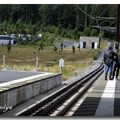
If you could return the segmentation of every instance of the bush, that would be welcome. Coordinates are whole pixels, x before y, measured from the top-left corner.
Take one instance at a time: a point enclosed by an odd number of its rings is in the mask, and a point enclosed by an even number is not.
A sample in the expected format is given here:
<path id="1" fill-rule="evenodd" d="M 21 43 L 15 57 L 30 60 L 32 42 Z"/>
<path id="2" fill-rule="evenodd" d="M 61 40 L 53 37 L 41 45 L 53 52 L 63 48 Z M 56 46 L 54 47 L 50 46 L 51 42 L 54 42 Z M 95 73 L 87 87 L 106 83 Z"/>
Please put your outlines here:
<path id="1" fill-rule="evenodd" d="M 56 53 L 58 48 L 55 46 L 54 47 L 54 50 Z"/>
<path id="2" fill-rule="evenodd" d="M 21 45 L 28 45 L 30 43 L 27 41 L 23 41 L 22 40 Z"/>
<path id="3" fill-rule="evenodd" d="M 73 44 L 72 48 L 74 54 L 75 52 L 75 46 Z"/>
<path id="4" fill-rule="evenodd" d="M 100 39 L 103 38 L 104 34 L 102 31 L 99 33 L 99 37 Z"/>
<path id="5" fill-rule="evenodd" d="M 97 60 L 97 55 L 94 55 L 93 59 L 96 60 Z"/>
<path id="6" fill-rule="evenodd" d="M 10 53 L 11 51 L 11 44 L 9 42 L 7 45 L 7 52 Z"/>
<path id="7" fill-rule="evenodd" d="M 50 44 L 52 44 L 54 42 L 55 38 L 53 37 L 52 36 L 49 40 Z"/>

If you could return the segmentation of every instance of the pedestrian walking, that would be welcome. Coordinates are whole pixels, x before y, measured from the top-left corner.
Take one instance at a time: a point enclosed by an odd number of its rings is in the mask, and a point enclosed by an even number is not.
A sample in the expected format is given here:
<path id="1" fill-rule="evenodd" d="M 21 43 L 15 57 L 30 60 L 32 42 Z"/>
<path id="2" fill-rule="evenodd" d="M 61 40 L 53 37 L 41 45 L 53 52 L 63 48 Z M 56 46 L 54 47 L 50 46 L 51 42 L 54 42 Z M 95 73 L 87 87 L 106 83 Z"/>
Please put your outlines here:
<path id="1" fill-rule="evenodd" d="M 113 72 L 112 76 L 114 80 L 114 76 L 116 80 L 118 79 L 119 69 L 120 65 L 119 61 L 120 63 L 119 59 L 120 55 L 119 57 L 118 52 L 116 48 L 115 51 L 117 54 L 117 56 L 114 56 L 113 68 Z"/>
<path id="2" fill-rule="evenodd" d="M 107 80 L 108 70 L 109 72 L 109 80 L 113 80 L 112 77 L 112 72 L 113 64 L 114 56 L 118 56 L 117 55 L 112 49 L 112 45 L 110 45 L 112 44 L 108 45 L 108 50 L 104 52 L 104 56 L 103 60 L 106 66 L 105 73 L 105 80 Z"/>

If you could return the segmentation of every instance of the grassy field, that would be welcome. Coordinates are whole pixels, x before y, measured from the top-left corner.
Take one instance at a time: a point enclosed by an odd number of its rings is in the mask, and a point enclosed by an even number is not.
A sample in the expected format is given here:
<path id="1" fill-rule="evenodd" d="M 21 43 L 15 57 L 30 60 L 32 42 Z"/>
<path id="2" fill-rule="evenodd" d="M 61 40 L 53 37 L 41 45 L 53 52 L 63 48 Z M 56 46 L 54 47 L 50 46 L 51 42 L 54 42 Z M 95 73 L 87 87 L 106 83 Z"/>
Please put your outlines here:
<path id="1" fill-rule="evenodd" d="M 96 50 L 97 49 L 80 49 L 80 52 L 77 47 L 75 50 L 75 53 L 73 53 L 72 48 L 63 48 L 63 51 L 59 53 L 59 48 L 56 53 L 55 51 L 54 51 L 52 46 L 46 47 L 43 48 L 43 51 L 38 51 L 39 46 L 12 46 L 11 51 L 9 54 L 7 51 L 7 47 L 5 46 L 0 46 L 0 60 L 5 54 L 6 58 L 5 60 L 6 66 L 5 66 L 6 68 L 21 69 L 19 70 L 33 71 L 33 69 L 36 69 L 36 60 L 31 61 L 27 61 L 27 60 L 36 59 L 36 57 L 39 57 L 39 61 L 38 70 L 48 71 L 51 72 L 58 73 L 60 72 L 59 61 L 62 57 L 65 61 L 65 65 L 63 68 L 63 80 L 65 80 L 71 77 L 75 76 L 75 72 L 76 70 L 80 70 L 81 71 L 87 69 L 89 65 L 90 67 L 92 64 L 92 62 L 91 63 L 87 63 L 81 64 L 78 62 L 77 61 L 93 61 L 93 56 L 96 55 L 102 50 L 106 47 L 106 43 L 103 41 L 101 41 L 101 48 Z M 1 59 L 0 62 L 0 69 L 3 69 L 3 63 Z M 53 66 L 51 66 L 51 64 L 48 63 L 53 63 Z M 20 60 L 21 61 L 16 61 L 16 60 Z M 81 74 L 83 73 L 79 73 L 77 74 Z"/>

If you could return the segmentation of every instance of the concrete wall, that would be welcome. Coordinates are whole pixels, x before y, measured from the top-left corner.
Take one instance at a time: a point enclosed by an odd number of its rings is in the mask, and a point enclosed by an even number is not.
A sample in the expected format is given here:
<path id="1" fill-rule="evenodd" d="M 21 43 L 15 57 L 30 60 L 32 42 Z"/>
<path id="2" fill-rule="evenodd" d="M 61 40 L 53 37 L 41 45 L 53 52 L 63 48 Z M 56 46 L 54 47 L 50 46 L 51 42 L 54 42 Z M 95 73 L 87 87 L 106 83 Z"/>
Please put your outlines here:
<path id="1" fill-rule="evenodd" d="M 96 42 L 97 44 L 97 48 L 100 48 L 100 38 L 98 37 L 90 37 L 80 36 L 80 42 L 85 42 L 86 44 L 86 48 L 92 48 L 92 42 L 96 43 L 94 42 Z"/>
<path id="2" fill-rule="evenodd" d="M 9 85 L 4 87 L 0 87 L 0 107 L 1 107 L 4 107 L 6 105 L 8 107 L 13 106 L 11 107 L 15 107 L 15 106 L 20 104 L 32 98 L 33 97 L 34 97 L 41 94 L 42 93 L 51 89 L 54 87 L 62 84 L 62 74 L 51 74 L 53 75 L 49 75 L 35 79 L 29 81 L 29 80 L 24 82 L 13 84 L 15 85 Z M 0 108 L 0 109 L 0 114 L 3 110 Z"/>

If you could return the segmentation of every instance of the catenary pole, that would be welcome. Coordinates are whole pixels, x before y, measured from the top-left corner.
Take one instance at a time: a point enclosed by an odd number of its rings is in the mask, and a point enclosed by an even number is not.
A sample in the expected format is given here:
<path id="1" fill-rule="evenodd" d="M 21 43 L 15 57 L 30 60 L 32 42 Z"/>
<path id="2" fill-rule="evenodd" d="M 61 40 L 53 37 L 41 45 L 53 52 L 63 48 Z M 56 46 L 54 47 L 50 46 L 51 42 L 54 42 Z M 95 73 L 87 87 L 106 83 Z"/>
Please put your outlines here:
<path id="1" fill-rule="evenodd" d="M 118 53 L 119 51 L 119 45 L 120 33 L 120 26 L 119 28 L 120 24 L 120 4 L 118 4 L 117 7 L 117 29 L 116 42 L 118 42 Z"/>

